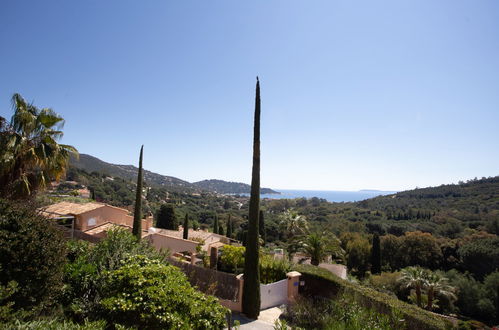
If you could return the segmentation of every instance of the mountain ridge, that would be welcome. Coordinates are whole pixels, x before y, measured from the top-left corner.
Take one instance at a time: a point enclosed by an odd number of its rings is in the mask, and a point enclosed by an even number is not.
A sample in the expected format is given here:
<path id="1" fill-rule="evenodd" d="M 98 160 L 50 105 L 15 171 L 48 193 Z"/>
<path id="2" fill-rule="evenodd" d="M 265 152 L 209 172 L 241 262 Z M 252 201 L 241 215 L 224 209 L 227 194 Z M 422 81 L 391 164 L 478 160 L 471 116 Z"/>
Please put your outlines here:
<path id="1" fill-rule="evenodd" d="M 250 193 L 251 186 L 247 184 L 239 182 L 232 182 L 216 179 L 204 180 L 192 183 L 175 177 L 159 174 L 148 170 L 144 170 L 144 180 L 148 185 L 167 188 L 173 191 L 188 192 L 197 192 L 205 190 L 222 194 L 237 194 Z M 81 153 L 78 158 L 72 156 L 70 159 L 70 166 L 84 170 L 90 173 L 95 171 L 122 178 L 133 180 L 137 179 L 138 168 L 133 165 L 124 165 L 108 163 L 96 157 Z M 261 188 L 261 193 L 279 194 L 279 193 L 269 188 Z"/>

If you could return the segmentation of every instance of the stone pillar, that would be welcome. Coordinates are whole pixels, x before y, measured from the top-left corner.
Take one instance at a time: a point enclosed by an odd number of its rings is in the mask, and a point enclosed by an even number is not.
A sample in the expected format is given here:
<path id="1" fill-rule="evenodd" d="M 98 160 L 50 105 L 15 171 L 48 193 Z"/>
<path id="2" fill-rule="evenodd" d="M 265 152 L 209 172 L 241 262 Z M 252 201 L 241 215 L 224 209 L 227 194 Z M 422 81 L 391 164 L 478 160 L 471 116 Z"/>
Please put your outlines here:
<path id="1" fill-rule="evenodd" d="M 218 254 L 218 248 L 216 247 L 211 247 L 210 252 L 210 268 L 215 269 L 217 268 Z"/>
<path id="2" fill-rule="evenodd" d="M 298 296 L 299 285 L 300 283 L 299 279 L 301 275 L 301 273 L 295 271 L 291 271 L 286 274 L 288 281 L 288 287 L 287 285 L 288 291 L 288 302 L 294 302 L 295 300 Z"/>
<path id="3" fill-rule="evenodd" d="M 242 312 L 242 304 L 243 296 L 244 278 L 244 274 L 240 274 L 235 277 L 239 280 L 239 288 L 237 300 L 238 304 L 237 305 L 238 310 L 236 311 Z"/>
<path id="4" fill-rule="evenodd" d="M 190 253 L 191 261 L 191 265 L 195 265 L 196 253 L 192 252 Z"/>

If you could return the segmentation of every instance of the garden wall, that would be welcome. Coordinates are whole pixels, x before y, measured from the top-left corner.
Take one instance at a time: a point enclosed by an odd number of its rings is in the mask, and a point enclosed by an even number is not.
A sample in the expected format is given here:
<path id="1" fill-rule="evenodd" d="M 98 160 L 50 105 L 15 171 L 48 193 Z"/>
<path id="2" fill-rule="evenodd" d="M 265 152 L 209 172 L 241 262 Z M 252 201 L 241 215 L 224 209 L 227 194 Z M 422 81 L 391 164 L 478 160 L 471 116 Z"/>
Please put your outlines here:
<path id="1" fill-rule="evenodd" d="M 170 258 L 169 262 L 173 265 L 180 268 L 187 276 L 192 286 L 197 286 L 200 291 L 217 297 L 221 299 L 236 301 L 238 298 L 240 281 L 236 277 L 236 275 L 194 265 L 184 262 L 175 260 Z"/>

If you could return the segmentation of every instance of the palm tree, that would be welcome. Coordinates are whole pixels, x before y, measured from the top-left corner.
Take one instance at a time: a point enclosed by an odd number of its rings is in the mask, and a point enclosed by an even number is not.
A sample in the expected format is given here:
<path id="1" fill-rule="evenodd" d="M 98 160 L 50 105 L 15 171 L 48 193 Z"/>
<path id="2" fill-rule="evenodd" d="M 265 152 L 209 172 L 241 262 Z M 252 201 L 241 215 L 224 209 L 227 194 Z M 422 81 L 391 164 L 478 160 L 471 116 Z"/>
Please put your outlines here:
<path id="1" fill-rule="evenodd" d="M 446 296 L 452 299 L 457 299 L 454 293 L 455 288 L 449 285 L 447 278 L 438 273 L 429 272 L 428 271 L 426 275 L 425 288 L 427 292 L 428 300 L 426 307 L 430 312 L 433 308 L 434 299 L 437 294 L 439 295 Z"/>
<path id="2" fill-rule="evenodd" d="M 15 198 L 29 197 L 37 189 L 43 188 L 52 180 L 59 180 L 66 170 L 71 154 L 77 155 L 77 150 L 71 146 L 57 143 L 63 136 L 62 128 L 65 120 L 50 108 L 39 109 L 32 104 L 26 102 L 22 96 L 16 93 L 12 97 L 12 104 L 14 111 L 10 124 L 6 124 L 4 119 L 0 129 L 0 188 L 0 195 Z"/>
<path id="3" fill-rule="evenodd" d="M 279 216 L 280 222 L 279 224 L 281 228 L 283 228 L 289 238 L 298 235 L 303 235 L 307 232 L 308 228 L 308 223 L 306 219 L 303 215 L 298 214 L 298 212 L 293 209 L 288 209 Z"/>
<path id="4" fill-rule="evenodd" d="M 286 248 L 289 260 L 291 260 L 294 253 L 298 252 L 302 245 L 301 241 L 303 237 L 308 231 L 308 223 L 305 217 L 299 214 L 294 209 L 288 209 L 282 213 L 279 217 L 280 220 L 279 225 L 283 230 L 287 239 L 287 244 Z"/>
<path id="5" fill-rule="evenodd" d="M 314 232 L 306 235 L 302 241 L 302 249 L 305 254 L 311 259 L 310 262 L 312 265 L 317 266 L 326 259 L 326 257 L 332 254 L 341 253 L 340 250 L 342 250 L 340 246 L 339 241 L 334 235 L 328 235 L 324 232 Z"/>
<path id="6" fill-rule="evenodd" d="M 398 280 L 404 284 L 407 288 L 411 288 L 415 289 L 417 306 L 422 307 L 422 289 L 425 288 L 427 275 L 425 270 L 420 267 L 414 267 L 410 266 L 412 267 L 407 267 L 401 271 L 401 276 Z"/>

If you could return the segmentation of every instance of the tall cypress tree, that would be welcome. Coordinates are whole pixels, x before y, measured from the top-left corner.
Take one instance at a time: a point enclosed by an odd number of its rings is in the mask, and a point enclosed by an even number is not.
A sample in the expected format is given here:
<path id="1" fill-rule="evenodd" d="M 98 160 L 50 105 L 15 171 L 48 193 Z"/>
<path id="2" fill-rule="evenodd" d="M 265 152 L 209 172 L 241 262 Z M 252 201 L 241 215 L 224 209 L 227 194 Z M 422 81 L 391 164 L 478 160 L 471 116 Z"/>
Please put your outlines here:
<path id="1" fill-rule="evenodd" d="M 254 124 L 253 159 L 252 174 L 251 191 L 249 207 L 249 212 L 248 231 L 246 239 L 246 248 L 245 259 L 244 276 L 243 299 L 242 303 L 243 311 L 247 317 L 256 319 L 259 315 L 261 302 L 260 299 L 260 285 L 259 262 L 259 224 L 260 190 L 260 89 L 258 77 L 257 76 L 255 103 Z"/>
<path id="2" fill-rule="evenodd" d="M 230 238 L 232 235 L 232 229 L 231 216 L 229 213 L 227 221 L 227 231 L 226 236 Z"/>
<path id="3" fill-rule="evenodd" d="M 265 228 L 264 215 L 263 210 L 260 210 L 259 217 L 259 231 L 260 237 L 261 237 L 263 242 L 263 246 L 265 246 L 266 242 L 266 232 Z"/>
<path id="4" fill-rule="evenodd" d="M 141 234 L 142 230 L 141 226 L 141 222 L 142 214 L 141 216 L 142 198 L 142 185 L 143 177 L 142 179 L 143 173 L 142 167 L 143 153 L 143 144 L 140 150 L 139 163 L 138 176 L 137 180 L 136 197 L 134 211 L 134 217 L 133 224 L 132 233 L 139 241 L 141 238 Z"/>
<path id="5" fill-rule="evenodd" d="M 162 228 L 170 230 L 178 230 L 178 224 L 179 226 L 177 219 L 174 206 L 171 204 L 162 204 L 159 209 L 156 216 L 156 227 L 158 228 Z"/>
<path id="6" fill-rule="evenodd" d="M 224 235 L 224 231 L 222 223 L 220 223 L 219 226 L 218 234 L 223 235 Z"/>
<path id="7" fill-rule="evenodd" d="M 213 233 L 218 234 L 219 223 L 218 222 L 218 217 L 216 214 L 213 221 Z"/>
<path id="8" fill-rule="evenodd" d="M 380 239 L 378 233 L 375 233 L 373 237 L 372 247 L 371 258 L 371 273 L 374 274 L 379 274 L 381 271 L 381 256 L 380 243 Z"/>
<path id="9" fill-rule="evenodd" d="M 183 239 L 188 239 L 188 230 L 189 226 L 188 219 L 188 214 L 186 213 L 183 225 Z"/>

